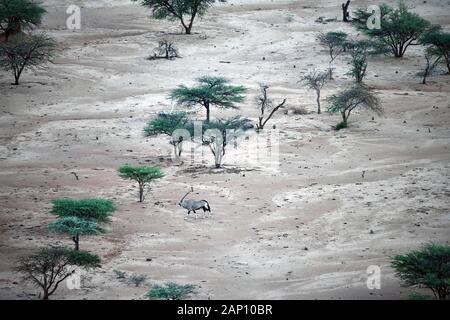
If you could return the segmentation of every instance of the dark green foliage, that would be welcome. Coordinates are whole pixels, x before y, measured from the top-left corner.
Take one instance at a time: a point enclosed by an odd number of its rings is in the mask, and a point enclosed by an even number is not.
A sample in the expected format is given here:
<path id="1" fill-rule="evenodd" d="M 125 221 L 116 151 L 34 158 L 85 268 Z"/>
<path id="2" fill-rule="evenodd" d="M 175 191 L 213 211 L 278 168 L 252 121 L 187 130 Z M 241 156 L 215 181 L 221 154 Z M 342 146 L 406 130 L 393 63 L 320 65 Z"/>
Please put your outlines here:
<path id="1" fill-rule="evenodd" d="M 144 190 L 145 186 L 149 184 L 152 181 L 164 177 L 164 174 L 159 170 L 161 169 L 157 167 L 135 166 L 126 164 L 126 165 L 121 166 L 118 170 L 120 178 L 131 180 L 138 182 L 139 188 L 139 201 L 143 203 L 144 197 Z"/>
<path id="2" fill-rule="evenodd" d="M 397 255 L 392 257 L 391 264 L 396 271 L 396 275 L 407 285 L 414 286 L 418 285 L 430 289 L 436 298 L 441 299 L 447 299 L 450 294 L 450 246 L 431 243 L 423 246 L 420 250 L 412 251 L 404 255 Z"/>
<path id="3" fill-rule="evenodd" d="M 53 205 L 51 212 L 52 213 L 61 217 L 67 217 L 71 216 L 78 217 L 82 219 L 89 219 L 93 220 L 97 222 L 107 222 L 110 215 L 116 210 L 116 206 L 114 204 L 111 200 L 103 199 L 83 199 L 79 200 L 67 199 L 56 199 L 52 201 Z"/>
<path id="4" fill-rule="evenodd" d="M 175 99 L 178 104 L 188 106 L 201 105 L 205 108 L 207 113 L 205 121 L 210 122 L 210 107 L 214 105 L 223 108 L 237 108 L 236 103 L 242 102 L 245 97 L 241 95 L 246 92 L 246 88 L 242 86 L 236 86 L 228 85 L 228 80 L 222 77 L 203 76 L 197 79 L 198 84 L 196 86 L 189 88 L 183 85 L 172 91 L 171 97 Z"/>
<path id="5" fill-rule="evenodd" d="M 146 136 L 152 136 L 160 134 L 165 134 L 171 136 L 173 132 L 177 129 L 183 128 L 184 125 L 187 121 L 186 112 L 174 112 L 168 113 L 160 112 L 157 117 L 150 120 L 144 130 Z"/>
<path id="6" fill-rule="evenodd" d="M 86 269 L 91 269 L 100 267 L 101 260 L 99 256 L 96 255 L 86 251 L 74 250 L 67 249 L 68 251 L 69 264 L 75 266 L 82 267 Z"/>
<path id="7" fill-rule="evenodd" d="M 441 31 L 439 28 L 435 28 L 431 31 L 426 33 L 421 37 L 420 41 L 423 45 L 427 46 L 428 54 L 436 57 L 437 58 L 441 59 L 445 62 L 449 75 L 450 73 L 450 33 Z"/>
<path id="8" fill-rule="evenodd" d="M 354 13 L 357 19 L 356 25 L 358 29 L 362 31 L 367 35 L 377 41 L 382 45 L 388 46 L 395 57 L 403 57 L 404 54 L 409 46 L 415 44 L 417 39 L 429 29 L 431 25 L 429 22 L 418 15 L 410 11 L 410 10 L 403 1 L 399 1 L 399 5 L 398 8 L 394 8 L 386 4 L 380 4 L 381 18 L 381 28 L 377 29 L 378 28 L 369 29 L 367 26 L 367 19 L 372 15 L 363 9 L 359 9 Z"/>
<path id="9" fill-rule="evenodd" d="M 33 35 L 26 35 L 22 34 L 18 35 L 6 42 L 0 43 L 0 69 L 13 72 L 15 80 L 14 84 L 18 86 L 20 77 L 25 68 L 34 69 L 44 66 L 46 63 L 51 62 L 56 45 L 54 40 L 49 37 L 45 34 Z"/>
<path id="10" fill-rule="evenodd" d="M 186 300 L 192 295 L 197 293 L 198 286 L 191 284 L 182 285 L 172 282 L 168 282 L 161 286 L 157 285 L 153 286 L 151 290 L 147 292 L 145 296 L 150 299 L 175 300 Z"/>
<path id="11" fill-rule="evenodd" d="M 28 0 L 0 0 L 0 30 L 5 32 L 5 39 L 7 42 L 10 35 L 15 32 L 19 32 L 24 29 L 28 29 L 40 25 L 42 20 L 43 14 L 47 11 L 42 6 L 34 1 Z"/>
<path id="12" fill-rule="evenodd" d="M 408 298 L 410 299 L 408 300 L 433 300 L 434 298 L 433 296 L 427 295 L 419 294 L 415 292 L 411 293 Z"/>
<path id="13" fill-rule="evenodd" d="M 340 122 L 336 125 L 335 130 L 338 131 L 342 129 L 347 128 L 348 124 L 347 126 L 347 122 Z"/>
<path id="14" fill-rule="evenodd" d="M 327 111 L 331 113 L 340 112 L 344 123 L 347 124 L 348 119 L 352 111 L 358 108 L 365 108 L 369 110 L 373 111 L 380 114 L 382 110 L 379 99 L 370 91 L 368 87 L 362 84 L 356 84 L 351 87 L 342 91 L 337 94 L 333 95 L 327 99 L 330 104 L 330 106 Z"/>
<path id="15" fill-rule="evenodd" d="M 346 46 L 351 57 L 351 69 L 348 74 L 352 76 L 357 83 L 362 82 L 365 76 L 367 71 L 368 61 L 368 57 L 382 54 L 386 54 L 389 52 L 385 46 L 380 46 L 380 43 L 375 41 L 369 40 L 351 40 L 347 42 Z"/>
<path id="16" fill-rule="evenodd" d="M 360 50 L 354 50 L 356 51 L 352 51 L 351 58 L 351 69 L 349 73 L 355 80 L 357 82 L 362 82 L 366 74 L 368 62 L 367 64 L 367 56 L 364 51 Z"/>
<path id="17" fill-rule="evenodd" d="M 65 233 L 69 234 L 73 236 L 78 233 L 81 235 L 95 235 L 99 234 L 104 233 L 104 229 L 100 227 L 96 221 L 92 220 L 85 219 L 74 216 L 63 217 L 58 219 L 51 223 L 49 227 L 51 231 L 59 233 Z"/>
<path id="18" fill-rule="evenodd" d="M 167 19 L 171 21 L 179 20 L 185 30 L 185 34 L 190 34 L 194 21 L 197 16 L 203 16 L 207 11 L 215 2 L 215 0 L 131 0 L 134 1 L 140 1 L 142 5 L 151 9 L 153 14 L 153 17 L 157 19 Z M 225 0 L 220 0 L 220 2 L 225 2 Z"/>
<path id="19" fill-rule="evenodd" d="M 15 271 L 22 274 L 24 280 L 32 282 L 36 286 L 43 290 L 43 295 L 42 299 L 47 300 L 51 294 L 55 292 L 61 282 L 74 273 L 74 266 L 88 270 L 95 268 L 100 267 L 100 258 L 96 255 L 83 251 L 76 251 L 60 246 L 50 246 L 41 249 L 36 253 L 19 259 L 15 268 Z"/>

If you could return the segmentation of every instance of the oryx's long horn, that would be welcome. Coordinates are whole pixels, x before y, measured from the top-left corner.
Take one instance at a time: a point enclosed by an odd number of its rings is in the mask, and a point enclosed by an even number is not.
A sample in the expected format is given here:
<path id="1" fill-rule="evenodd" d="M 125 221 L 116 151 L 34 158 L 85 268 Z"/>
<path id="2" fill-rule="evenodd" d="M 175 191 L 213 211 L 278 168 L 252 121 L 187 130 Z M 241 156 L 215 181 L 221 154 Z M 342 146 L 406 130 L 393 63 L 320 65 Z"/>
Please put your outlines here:
<path id="1" fill-rule="evenodd" d="M 184 196 L 180 201 L 180 204 L 182 202 L 189 193 L 193 192 L 193 188 L 191 185 L 191 190 L 187 192 Z"/>

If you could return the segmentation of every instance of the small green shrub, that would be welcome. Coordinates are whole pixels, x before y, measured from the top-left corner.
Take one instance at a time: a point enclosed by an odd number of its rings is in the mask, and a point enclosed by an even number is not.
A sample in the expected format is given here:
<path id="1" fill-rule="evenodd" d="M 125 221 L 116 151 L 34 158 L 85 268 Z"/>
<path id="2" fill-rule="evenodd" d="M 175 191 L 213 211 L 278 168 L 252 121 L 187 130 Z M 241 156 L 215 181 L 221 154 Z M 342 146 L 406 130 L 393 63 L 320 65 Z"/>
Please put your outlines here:
<path id="1" fill-rule="evenodd" d="M 63 217 L 56 220 L 51 223 L 49 227 L 50 230 L 57 233 L 66 233 L 71 235 L 75 235 L 78 233 L 81 235 L 95 235 L 100 234 L 105 232 L 105 230 L 99 226 L 96 221 L 92 220 L 84 219 L 74 216 L 66 216 L 68 217 Z"/>
<path id="2" fill-rule="evenodd" d="M 114 273 L 116 277 L 116 279 L 122 280 L 126 279 L 126 273 L 122 271 L 118 270 L 113 270 Z"/>
<path id="3" fill-rule="evenodd" d="M 155 299 L 176 300 L 183 300 L 187 299 L 191 295 L 196 294 L 198 286 L 191 284 L 182 285 L 172 282 L 168 282 L 161 286 L 156 284 L 151 290 L 147 292 L 145 296 L 150 299 Z"/>
<path id="4" fill-rule="evenodd" d="M 83 199 L 79 200 L 67 199 L 56 199 L 52 201 L 53 205 L 51 213 L 52 213 L 61 217 L 75 216 L 84 219 L 90 219 L 94 220 L 98 222 L 106 222 L 109 220 L 109 216 L 116 210 L 116 206 L 111 200 L 103 199 Z"/>
<path id="5" fill-rule="evenodd" d="M 138 287 L 142 284 L 147 280 L 147 277 L 144 275 L 134 274 L 130 276 L 128 280 L 129 282 L 129 283 L 133 284 L 137 287 Z"/>
<path id="6" fill-rule="evenodd" d="M 336 125 L 335 130 L 338 131 L 342 129 L 347 128 L 347 122 L 342 122 L 344 121 L 340 122 Z"/>

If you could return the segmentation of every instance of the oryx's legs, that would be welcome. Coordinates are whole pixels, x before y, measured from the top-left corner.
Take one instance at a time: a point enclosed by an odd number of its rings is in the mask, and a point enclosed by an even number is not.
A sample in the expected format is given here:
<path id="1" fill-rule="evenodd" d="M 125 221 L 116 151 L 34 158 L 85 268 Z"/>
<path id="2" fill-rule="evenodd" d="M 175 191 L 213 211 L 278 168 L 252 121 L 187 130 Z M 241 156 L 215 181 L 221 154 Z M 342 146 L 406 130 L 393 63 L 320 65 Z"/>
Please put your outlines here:
<path id="1" fill-rule="evenodd" d="M 193 210 L 193 211 L 195 215 L 195 219 L 199 218 L 198 217 L 198 216 L 195 210 Z"/>

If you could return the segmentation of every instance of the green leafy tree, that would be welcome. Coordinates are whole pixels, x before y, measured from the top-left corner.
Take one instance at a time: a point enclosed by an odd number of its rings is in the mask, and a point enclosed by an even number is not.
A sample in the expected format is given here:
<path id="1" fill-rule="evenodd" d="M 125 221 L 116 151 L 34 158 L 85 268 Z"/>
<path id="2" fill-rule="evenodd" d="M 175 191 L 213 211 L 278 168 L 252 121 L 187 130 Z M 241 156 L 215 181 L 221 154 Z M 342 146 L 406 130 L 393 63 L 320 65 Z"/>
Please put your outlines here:
<path id="1" fill-rule="evenodd" d="M 142 5 L 151 9 L 153 14 L 153 17 L 157 19 L 167 19 L 171 21 L 179 20 L 184 29 L 186 34 L 191 34 L 192 28 L 195 20 L 198 15 L 200 17 L 205 15 L 208 10 L 216 1 L 214 0 L 131 0 L 134 1 L 140 1 Z M 220 2 L 225 2 L 225 0 L 220 0 Z"/>
<path id="2" fill-rule="evenodd" d="M 84 235 L 97 235 L 105 232 L 105 230 L 99 226 L 95 220 L 85 219 L 74 216 L 63 217 L 58 219 L 54 221 L 50 224 L 49 229 L 54 232 L 60 233 L 64 233 L 68 234 L 72 236 L 76 236 L 77 234 Z"/>
<path id="3" fill-rule="evenodd" d="M 356 84 L 351 87 L 342 91 L 337 94 L 333 95 L 327 99 L 331 106 L 328 108 L 328 112 L 332 113 L 339 112 L 342 117 L 342 123 L 335 129 L 347 127 L 348 119 L 352 112 L 353 111 L 358 108 L 364 108 L 373 111 L 377 113 L 382 113 L 382 108 L 379 99 L 370 91 L 368 87 L 362 84 Z"/>
<path id="4" fill-rule="evenodd" d="M 5 40 L 6 42 L 12 34 L 20 33 L 23 29 L 30 29 L 41 24 L 42 17 L 46 11 L 40 4 L 30 0 L 0 0 L 0 30 L 4 32 Z"/>
<path id="5" fill-rule="evenodd" d="M 6 42 L 0 43 L 0 69 L 12 72 L 15 80 L 14 85 L 19 85 L 19 80 L 23 72 L 26 68 L 31 69 L 36 69 L 44 66 L 49 62 L 51 62 L 56 46 L 54 40 L 44 34 L 34 35 L 26 35 L 22 34 L 17 36 Z"/>
<path id="6" fill-rule="evenodd" d="M 236 86 L 228 85 L 228 80 L 222 77 L 204 76 L 197 79 L 198 84 L 196 86 L 189 88 L 183 85 L 172 91 L 171 97 L 176 100 L 178 104 L 187 106 L 202 105 L 206 110 L 206 121 L 210 122 L 210 109 L 212 105 L 222 108 L 232 108 L 237 109 L 236 103 L 242 102 L 245 98 L 242 94 L 246 92 L 246 88 L 242 86 Z"/>
<path id="7" fill-rule="evenodd" d="M 403 57 L 408 47 L 417 43 L 417 41 L 424 33 L 428 31 L 431 26 L 429 22 L 415 13 L 411 12 L 404 1 L 399 1 L 398 9 L 385 4 L 380 5 L 380 9 L 381 19 L 380 28 L 368 28 L 367 21 L 372 14 L 363 9 L 358 9 L 355 13 L 356 19 L 355 19 L 357 28 L 370 37 L 377 40 L 380 44 L 389 47 L 393 55 L 398 58 Z"/>
<path id="8" fill-rule="evenodd" d="M 321 95 L 321 90 L 327 81 L 328 76 L 327 72 L 322 72 L 314 70 L 303 76 L 303 77 L 301 81 L 309 88 L 316 91 L 316 99 L 318 110 L 318 114 L 322 113 L 321 112 L 321 105 L 320 101 Z"/>
<path id="9" fill-rule="evenodd" d="M 119 175 L 122 179 L 133 180 L 137 182 L 139 186 L 139 202 L 144 202 L 144 191 L 146 186 L 151 182 L 155 180 L 163 177 L 164 175 L 160 170 L 160 168 L 156 167 L 136 166 L 132 166 L 127 164 L 122 166 L 118 169 Z"/>
<path id="10" fill-rule="evenodd" d="M 229 119 L 219 119 L 215 121 L 208 122 L 204 122 L 202 128 L 203 132 L 202 139 L 203 143 L 209 147 L 214 156 L 216 169 L 222 167 L 222 160 L 225 155 L 227 146 L 234 141 L 236 141 L 237 137 L 241 135 L 246 131 L 254 128 L 251 120 L 244 118 L 236 117 Z"/>
<path id="11" fill-rule="evenodd" d="M 60 217 L 77 217 L 83 219 L 89 219 L 98 222 L 107 222 L 111 214 L 116 211 L 116 207 L 114 203 L 110 200 L 104 199 L 83 199 L 79 200 L 69 199 L 56 199 L 52 201 L 53 205 L 51 212 L 52 213 Z"/>
<path id="12" fill-rule="evenodd" d="M 359 83 L 363 81 L 363 80 L 366 75 L 368 63 L 368 57 L 377 55 L 382 54 L 387 54 L 386 47 L 384 46 L 380 46 L 377 42 L 369 40 L 348 40 L 346 47 L 350 53 L 351 59 L 351 69 L 348 74 L 354 78 L 355 82 Z"/>
<path id="13" fill-rule="evenodd" d="M 341 54 L 346 50 L 347 37 L 348 35 L 344 32 L 338 31 L 334 32 L 320 33 L 317 38 L 319 40 L 320 44 L 328 48 L 330 58 L 329 63 L 329 79 L 332 79 L 333 69 L 332 65 L 334 60 Z"/>
<path id="14" fill-rule="evenodd" d="M 144 130 L 145 136 L 155 136 L 161 134 L 167 135 L 171 137 L 170 143 L 174 149 L 174 154 L 176 158 L 180 157 L 182 152 L 183 143 L 186 137 L 184 134 L 177 134 L 177 130 L 185 128 L 188 121 L 187 117 L 185 112 L 175 112 L 167 113 L 161 112 L 154 118 L 150 120 Z"/>
<path id="15" fill-rule="evenodd" d="M 197 294 L 198 286 L 191 284 L 181 285 L 173 282 L 169 282 L 162 285 L 156 285 L 152 287 L 150 291 L 147 292 L 145 296 L 150 299 L 175 300 L 184 300 L 188 299 L 192 295 Z"/>
<path id="16" fill-rule="evenodd" d="M 449 74 L 450 74 L 450 33 L 441 31 L 439 28 L 435 28 L 435 29 L 425 34 L 421 37 L 420 41 L 423 45 L 427 46 L 428 54 L 434 56 L 440 60 L 442 59 L 446 66 Z"/>
<path id="17" fill-rule="evenodd" d="M 404 255 L 397 255 L 392 258 L 391 265 L 396 270 L 396 274 L 406 285 L 413 286 L 419 286 L 427 288 L 431 290 L 436 298 L 441 299 L 448 299 L 450 295 L 450 246 L 431 243 L 423 246 L 420 250 L 412 251 Z"/>
<path id="18" fill-rule="evenodd" d="M 32 283 L 41 289 L 43 294 L 41 299 L 47 300 L 57 289 L 60 284 L 75 272 L 75 266 L 87 270 L 100 267 L 100 259 L 98 256 L 85 251 L 77 251 L 71 250 L 65 247 L 57 246 L 50 246 L 41 249 L 36 253 L 19 259 L 14 270 L 22 275 L 24 280 Z"/>

